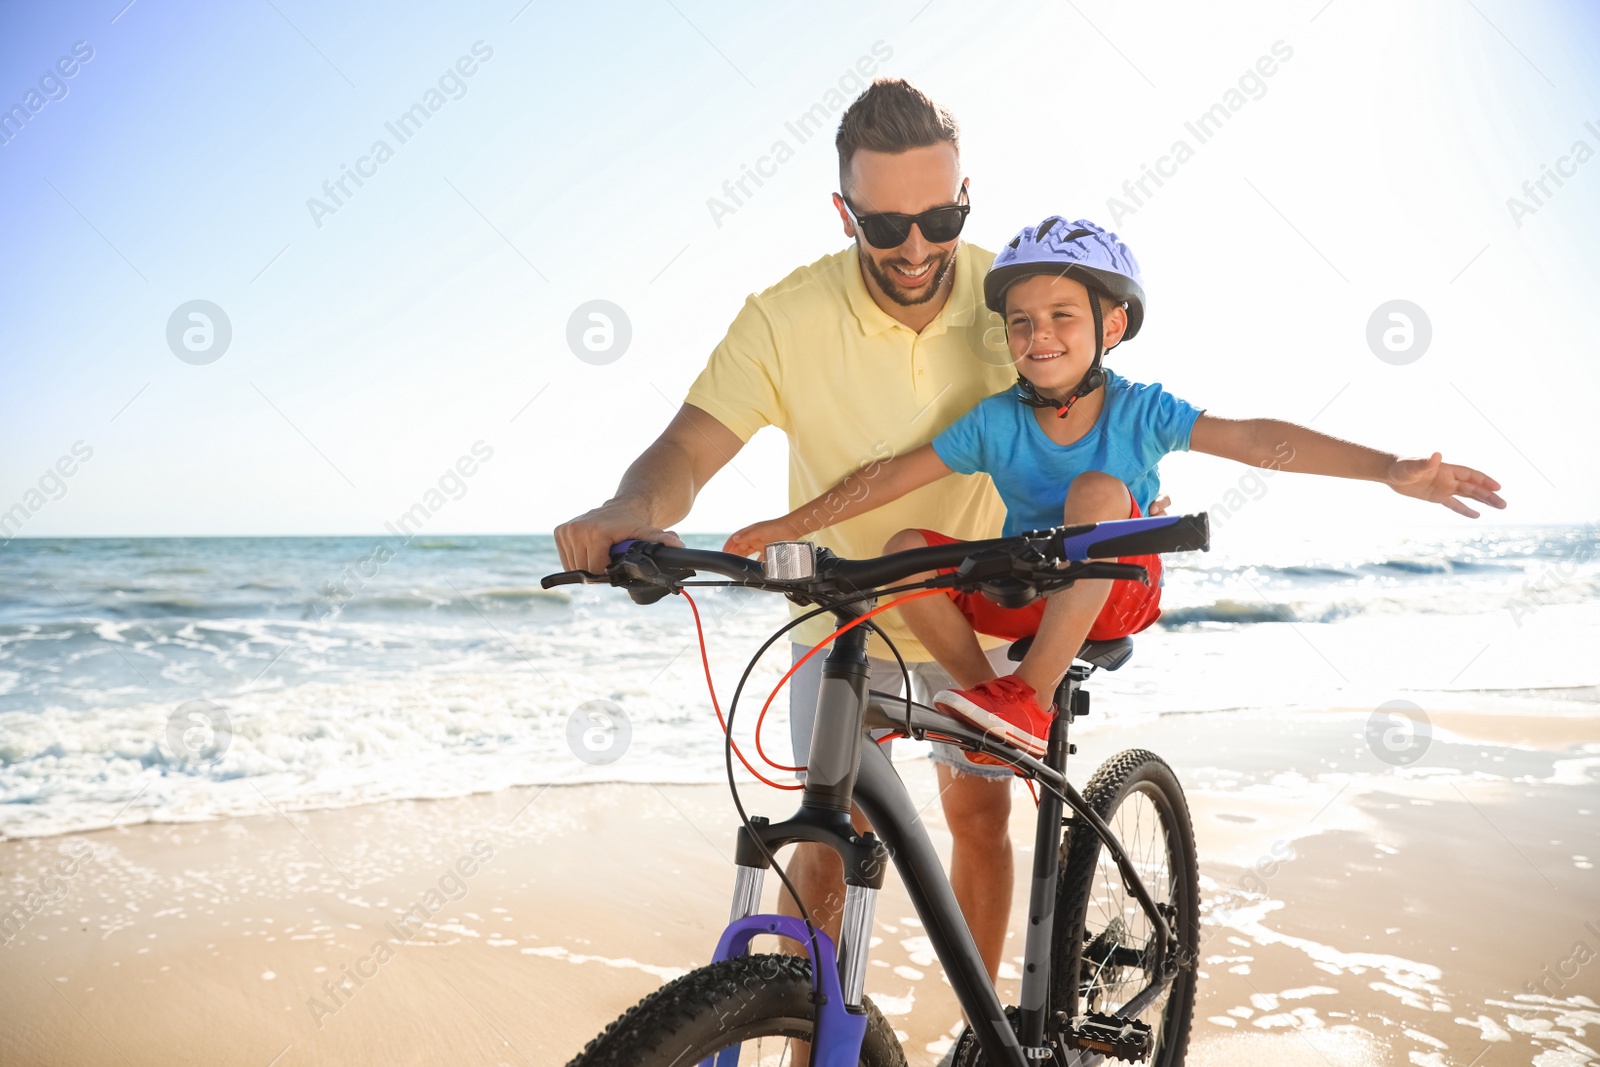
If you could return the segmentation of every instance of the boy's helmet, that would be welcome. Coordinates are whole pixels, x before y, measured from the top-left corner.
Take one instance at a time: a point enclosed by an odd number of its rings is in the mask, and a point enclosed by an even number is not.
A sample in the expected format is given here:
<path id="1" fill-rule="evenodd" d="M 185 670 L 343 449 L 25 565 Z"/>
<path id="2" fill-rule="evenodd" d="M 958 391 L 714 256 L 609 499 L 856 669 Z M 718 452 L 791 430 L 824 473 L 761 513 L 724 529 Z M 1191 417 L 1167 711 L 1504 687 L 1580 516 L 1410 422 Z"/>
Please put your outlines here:
<path id="1" fill-rule="evenodd" d="M 1135 337 L 1143 321 L 1145 297 L 1138 265 L 1130 249 L 1114 234 L 1087 220 L 1068 221 L 1059 216 L 1050 216 L 1035 227 L 1025 227 L 995 258 L 984 280 L 985 302 L 991 311 L 1004 315 L 1004 294 L 1011 285 L 1026 277 L 1040 274 L 1071 277 L 1126 308 L 1127 326 L 1122 339 Z"/>

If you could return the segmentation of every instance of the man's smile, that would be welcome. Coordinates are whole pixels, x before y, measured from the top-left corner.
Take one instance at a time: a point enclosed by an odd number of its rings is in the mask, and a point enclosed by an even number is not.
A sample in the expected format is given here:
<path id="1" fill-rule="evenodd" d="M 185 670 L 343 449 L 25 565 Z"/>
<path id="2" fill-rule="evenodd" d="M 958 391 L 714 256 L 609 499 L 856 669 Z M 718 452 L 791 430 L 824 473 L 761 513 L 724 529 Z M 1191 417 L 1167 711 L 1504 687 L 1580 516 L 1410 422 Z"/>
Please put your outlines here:
<path id="1" fill-rule="evenodd" d="M 936 261 L 931 259 L 914 269 L 911 265 L 896 264 L 891 267 L 898 275 L 908 283 L 915 284 L 925 280 L 929 275 Z"/>

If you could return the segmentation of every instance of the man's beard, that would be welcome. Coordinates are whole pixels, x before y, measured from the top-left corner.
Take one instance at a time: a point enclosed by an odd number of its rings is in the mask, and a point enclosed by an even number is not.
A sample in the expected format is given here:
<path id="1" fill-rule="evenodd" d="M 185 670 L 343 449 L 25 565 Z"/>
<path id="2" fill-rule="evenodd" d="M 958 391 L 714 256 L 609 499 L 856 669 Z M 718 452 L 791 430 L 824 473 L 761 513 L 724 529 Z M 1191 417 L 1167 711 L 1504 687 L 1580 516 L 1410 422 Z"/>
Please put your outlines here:
<path id="1" fill-rule="evenodd" d="M 886 265 L 882 267 L 863 250 L 858 249 L 861 260 L 870 276 L 876 281 L 882 291 L 895 303 L 907 307 L 927 302 L 940 293 L 954 265 L 955 259 L 954 251 L 941 254 L 933 271 L 933 278 L 920 295 L 908 295 L 897 280 L 896 272 Z M 893 260 L 889 263 L 904 263 L 904 260 Z"/>

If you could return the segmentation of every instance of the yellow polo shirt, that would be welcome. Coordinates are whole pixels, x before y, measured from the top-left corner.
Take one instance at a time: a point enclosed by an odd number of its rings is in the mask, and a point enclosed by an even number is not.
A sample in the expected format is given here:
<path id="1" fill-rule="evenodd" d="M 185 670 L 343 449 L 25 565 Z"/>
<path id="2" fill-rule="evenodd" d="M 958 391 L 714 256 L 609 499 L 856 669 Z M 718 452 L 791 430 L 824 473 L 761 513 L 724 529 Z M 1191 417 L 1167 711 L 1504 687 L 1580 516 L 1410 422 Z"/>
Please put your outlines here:
<path id="1" fill-rule="evenodd" d="M 765 292 L 750 296 L 684 399 L 718 419 L 745 442 L 766 424 L 781 428 L 789 437 L 789 497 L 791 510 L 822 494 L 852 472 L 925 444 L 984 397 L 1002 390 L 1016 379 L 999 318 L 984 307 L 981 283 L 994 254 L 962 242 L 956 253 L 953 289 L 940 315 L 918 335 L 878 307 L 865 286 L 854 245 L 799 269 Z M 952 475 L 877 509 L 814 533 L 810 539 L 849 559 L 879 556 L 891 535 L 907 527 L 932 529 L 963 540 L 996 537 L 1002 528 L 1005 510 L 987 475 Z M 892 611 L 878 617 L 908 662 L 933 658 Z M 814 644 L 832 632 L 831 616 L 823 615 L 790 632 L 794 640 Z M 887 648 L 873 647 L 873 655 L 890 657 Z M 980 637 L 986 648 L 1002 642 Z"/>

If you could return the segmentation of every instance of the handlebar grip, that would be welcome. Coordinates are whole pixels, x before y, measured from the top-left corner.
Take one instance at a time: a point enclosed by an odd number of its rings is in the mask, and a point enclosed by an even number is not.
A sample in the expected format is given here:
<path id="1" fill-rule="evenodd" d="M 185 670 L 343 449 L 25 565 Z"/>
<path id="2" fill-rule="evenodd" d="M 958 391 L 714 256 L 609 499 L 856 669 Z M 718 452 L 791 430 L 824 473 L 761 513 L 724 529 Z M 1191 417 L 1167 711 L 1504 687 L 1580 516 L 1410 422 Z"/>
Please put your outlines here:
<path id="1" fill-rule="evenodd" d="M 1162 516 L 1100 523 L 1098 529 L 1063 540 L 1063 554 L 1068 558 L 1096 559 L 1184 551 L 1209 550 L 1209 518 L 1206 512 L 1173 517 Z M 1128 529 L 1126 533 L 1109 532 L 1106 527 Z"/>
<path id="2" fill-rule="evenodd" d="M 637 539 L 630 538 L 612 545 L 609 551 L 612 558 L 614 559 L 622 555 L 633 545 L 637 543 Z"/>

